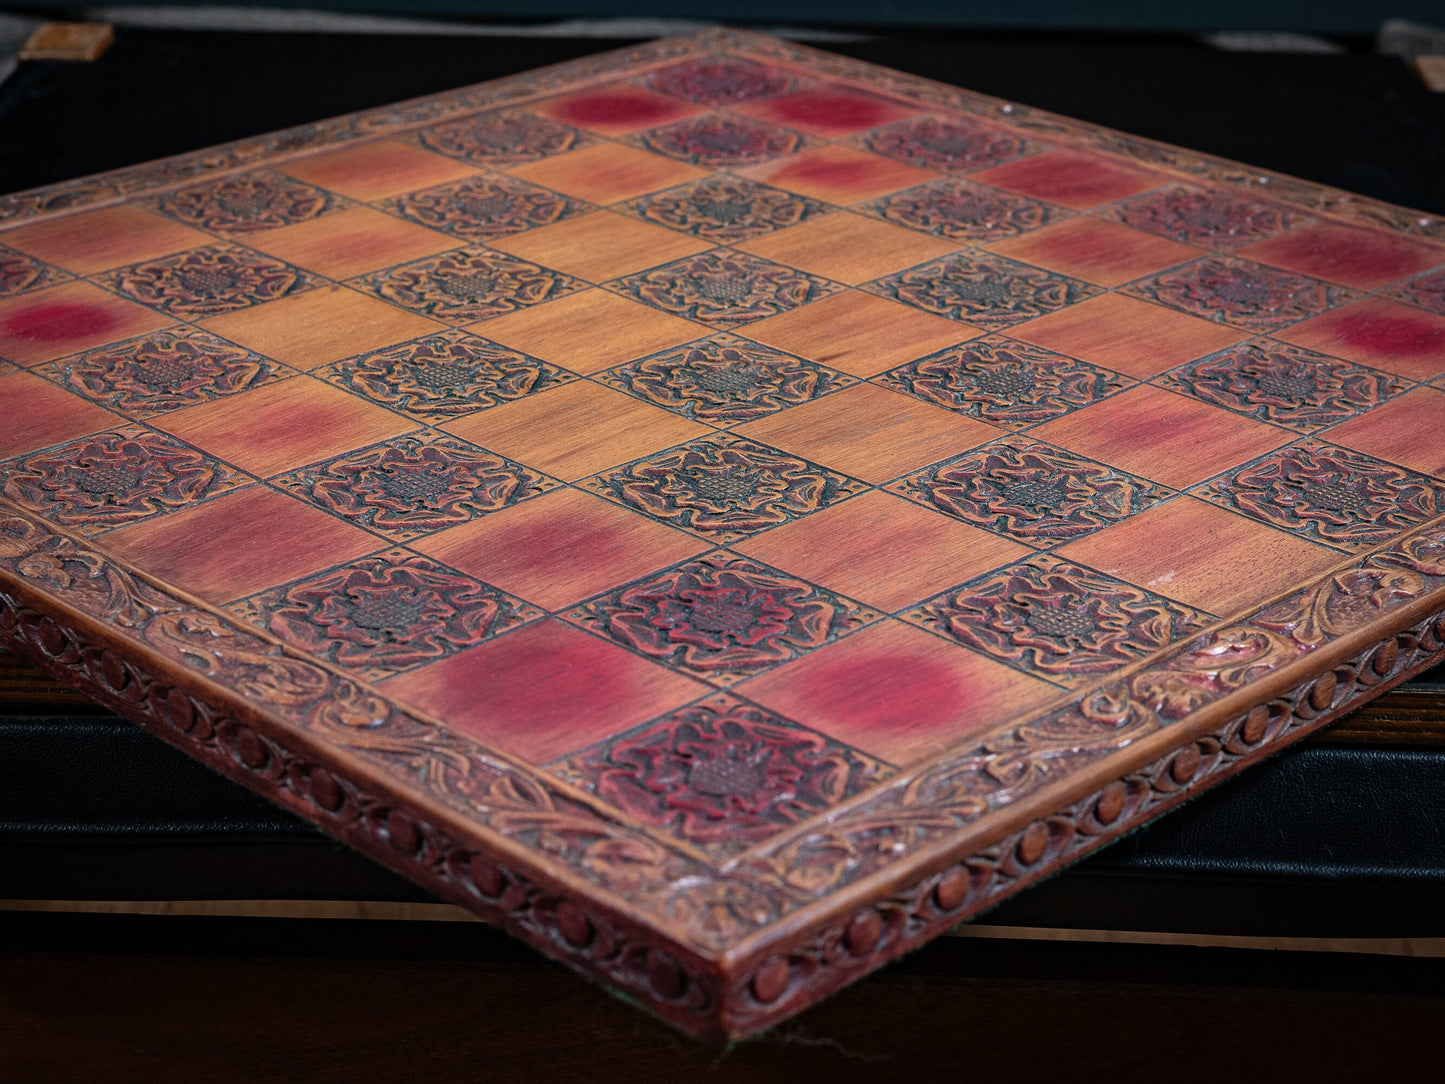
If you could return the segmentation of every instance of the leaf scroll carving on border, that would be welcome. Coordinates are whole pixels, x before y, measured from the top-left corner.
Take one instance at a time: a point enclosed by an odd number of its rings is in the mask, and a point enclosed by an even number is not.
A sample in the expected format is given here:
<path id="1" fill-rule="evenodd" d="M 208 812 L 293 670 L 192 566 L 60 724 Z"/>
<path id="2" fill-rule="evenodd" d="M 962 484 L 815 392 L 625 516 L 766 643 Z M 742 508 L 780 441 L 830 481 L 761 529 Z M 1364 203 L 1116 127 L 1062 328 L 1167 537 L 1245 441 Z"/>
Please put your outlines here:
<path id="1" fill-rule="evenodd" d="M 65 593 L 67 601 L 83 611 L 126 628 L 138 628 L 157 613 L 181 609 L 182 604 L 92 551 L 80 549 L 67 539 L 22 516 L 0 511 L 0 560 L 15 560 L 15 570 L 25 579 Z"/>
<path id="2" fill-rule="evenodd" d="M 1304 651 L 1283 636 L 1265 629 L 1237 626 L 1217 630 L 1197 639 L 1162 663 L 1147 668 L 1134 676 L 1131 683 L 1132 694 L 1170 722 L 1177 721 L 1299 656 Z"/>

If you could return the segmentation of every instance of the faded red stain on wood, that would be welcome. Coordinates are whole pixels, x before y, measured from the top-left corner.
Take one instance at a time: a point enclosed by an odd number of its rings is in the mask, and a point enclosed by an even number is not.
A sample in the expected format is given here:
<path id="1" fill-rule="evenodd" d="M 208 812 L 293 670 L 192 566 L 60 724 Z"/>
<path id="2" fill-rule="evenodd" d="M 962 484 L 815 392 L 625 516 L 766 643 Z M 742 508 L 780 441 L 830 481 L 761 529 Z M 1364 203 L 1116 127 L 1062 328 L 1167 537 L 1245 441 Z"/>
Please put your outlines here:
<path id="1" fill-rule="evenodd" d="M 622 582 L 626 582 L 705 550 L 708 544 L 589 495 L 572 490 L 563 490 L 418 541 L 417 548 L 473 576 L 550 609 L 557 609 Z"/>
<path id="2" fill-rule="evenodd" d="M 548 107 L 548 112 L 557 119 L 584 127 L 622 125 L 642 127 L 666 122 L 691 111 L 677 103 L 661 97 L 637 91 L 617 90 L 580 95 L 555 102 Z"/>
<path id="3" fill-rule="evenodd" d="M 912 111 L 887 102 L 844 91 L 805 91 L 772 101 L 752 111 L 756 115 L 764 115 L 781 123 L 822 131 L 852 131 L 875 127 L 907 115 Z"/>
<path id="4" fill-rule="evenodd" d="M 57 302 L 37 305 L 8 317 L 0 327 L 6 335 L 47 343 L 61 342 L 67 339 L 98 335 L 114 330 L 120 322 L 116 316 L 101 305 L 66 302 Z"/>
<path id="5" fill-rule="evenodd" d="M 933 635 L 890 621 L 871 627 L 740 686 L 735 691 L 786 716 L 896 764 L 916 762 L 1054 694 L 1053 688 Z"/>
<path id="6" fill-rule="evenodd" d="M 978 173 L 975 177 L 985 182 L 1078 209 L 1082 209 L 1148 189 L 1157 182 L 1149 175 L 1088 154 L 1070 151 L 1050 151 Z"/>
<path id="7" fill-rule="evenodd" d="M 1345 317 L 1338 322 L 1336 335 L 1345 345 L 1377 352 L 1418 357 L 1445 351 L 1445 325 L 1423 316 L 1361 314 L 1356 317 Z"/>
<path id="8" fill-rule="evenodd" d="M 1242 250 L 1239 255 L 1306 274 L 1353 286 L 1369 289 L 1415 274 L 1445 261 L 1445 250 L 1423 242 L 1330 224 L 1287 233 Z"/>
<path id="9" fill-rule="evenodd" d="M 710 692 L 708 687 L 587 634 L 546 619 L 444 661 L 383 683 L 390 694 L 444 718 L 450 725 L 486 743 L 539 764 L 653 718 L 680 704 Z"/>

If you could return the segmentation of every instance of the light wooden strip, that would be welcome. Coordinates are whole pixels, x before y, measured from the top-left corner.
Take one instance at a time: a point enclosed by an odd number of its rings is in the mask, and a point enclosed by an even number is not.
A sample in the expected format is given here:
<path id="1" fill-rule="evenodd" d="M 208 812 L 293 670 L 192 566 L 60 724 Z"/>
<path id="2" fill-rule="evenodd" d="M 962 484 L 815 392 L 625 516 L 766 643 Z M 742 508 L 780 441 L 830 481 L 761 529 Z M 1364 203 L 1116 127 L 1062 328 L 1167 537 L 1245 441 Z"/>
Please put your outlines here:
<path id="1" fill-rule="evenodd" d="M 93 62 L 103 55 L 114 40 L 114 31 L 110 24 L 91 22 L 46 22 L 34 31 L 20 52 L 20 59 L 30 61 L 40 60 L 82 62 Z"/>
<path id="2" fill-rule="evenodd" d="M 388 921 L 483 922 L 481 918 L 459 907 L 443 903 L 330 900 L 150 900 L 128 901 L 90 900 L 11 900 L 0 900 L 0 911 L 60 913 Z M 948 936 L 985 939 L 1235 948 L 1278 951 L 1339 952 L 1436 958 L 1445 957 L 1445 938 L 1329 938 L 1221 935 L 1164 932 L 1020 927 L 966 923 L 949 930 Z"/>

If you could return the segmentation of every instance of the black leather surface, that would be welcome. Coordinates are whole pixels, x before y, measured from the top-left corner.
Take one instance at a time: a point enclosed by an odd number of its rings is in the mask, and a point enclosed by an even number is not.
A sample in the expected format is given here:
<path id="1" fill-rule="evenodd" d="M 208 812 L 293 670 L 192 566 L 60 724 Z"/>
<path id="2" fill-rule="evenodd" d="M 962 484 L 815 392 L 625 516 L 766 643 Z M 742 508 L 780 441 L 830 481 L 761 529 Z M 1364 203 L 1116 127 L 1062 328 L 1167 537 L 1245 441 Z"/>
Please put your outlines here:
<path id="1" fill-rule="evenodd" d="M 1445 755 L 1429 751 L 1311 747 L 1286 752 L 994 913 L 993 921 L 1025 924 L 1339 936 L 1440 935 L 1445 906 Z M 936 36 L 837 45 L 859 57 L 1430 210 L 1445 211 L 1445 95 L 1429 95 L 1391 58 L 1229 56 L 1173 43 L 1084 43 Z M 421 898 L 419 891 L 130 726 L 108 716 L 0 718 L 0 898 Z M 0 93 L 0 192 L 431 91 L 596 50 L 597 42 L 287 37 L 124 31 L 111 55 L 97 65 L 27 65 Z"/>

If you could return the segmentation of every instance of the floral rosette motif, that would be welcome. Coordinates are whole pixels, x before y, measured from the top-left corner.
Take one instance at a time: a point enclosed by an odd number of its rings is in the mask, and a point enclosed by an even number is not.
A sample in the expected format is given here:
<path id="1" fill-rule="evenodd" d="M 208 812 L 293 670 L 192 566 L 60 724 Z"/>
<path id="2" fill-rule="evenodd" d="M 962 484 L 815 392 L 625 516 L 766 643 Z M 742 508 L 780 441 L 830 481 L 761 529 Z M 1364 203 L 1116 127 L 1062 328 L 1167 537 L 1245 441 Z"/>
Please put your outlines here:
<path id="1" fill-rule="evenodd" d="M 264 627 L 300 649 L 371 678 L 380 678 L 447 657 L 538 615 L 540 611 L 437 562 L 396 549 L 266 593 L 233 608 L 240 616 Z"/>
<path id="2" fill-rule="evenodd" d="M 1138 229 L 1181 242 L 1216 248 L 1230 248 L 1261 240 L 1307 221 L 1307 217 L 1283 208 L 1236 196 L 1225 191 L 1202 189 L 1180 185 L 1128 201 L 1115 209 L 1114 214 L 1119 221 Z"/>
<path id="3" fill-rule="evenodd" d="M 1004 258 L 980 253 L 952 255 L 884 278 L 866 287 L 871 291 L 929 312 L 992 330 L 1000 330 L 1062 308 L 1099 293 L 1097 287 Z"/>
<path id="4" fill-rule="evenodd" d="M 927 356 L 884 375 L 880 383 L 942 407 L 1007 428 L 1019 428 L 1062 416 L 1131 384 L 1127 378 L 1033 345 L 993 336 Z"/>
<path id="5" fill-rule="evenodd" d="M 260 386 L 279 378 L 282 370 L 268 359 L 198 329 L 162 331 L 134 340 L 104 347 L 44 366 L 39 370 L 82 396 L 129 415 L 150 415 L 195 405 Z"/>
<path id="6" fill-rule="evenodd" d="M 801 136 L 787 129 L 741 116 L 719 114 L 692 118 L 644 133 L 638 140 L 646 147 L 661 154 L 698 165 L 713 167 L 744 165 L 786 155 L 801 149 L 803 141 Z"/>
<path id="7" fill-rule="evenodd" d="M 940 631 L 968 647 L 1025 670 L 1068 685 L 1088 681 L 1179 640 L 1195 634 L 1208 624 L 1208 616 L 1125 582 L 1042 555 L 1022 564 L 1012 565 L 947 592 L 909 612 L 906 619 Z"/>
<path id="8" fill-rule="evenodd" d="M 964 241 L 993 241 L 1016 236 L 1050 223 L 1060 216 L 1060 212 L 1046 204 L 960 179 L 949 177 L 887 196 L 864 206 L 867 212 L 887 221 L 949 240 Z"/>
<path id="9" fill-rule="evenodd" d="M 618 280 L 609 287 L 663 310 L 725 329 L 776 315 L 841 290 L 837 284 L 749 254 L 719 249 Z"/>
<path id="10" fill-rule="evenodd" d="M 438 422 L 462 417 L 576 379 L 573 375 L 557 367 L 466 332 L 450 330 L 337 363 L 322 371 L 323 378 L 383 405 L 426 421 Z"/>
<path id="11" fill-rule="evenodd" d="M 632 210 L 643 218 L 671 228 L 683 230 L 718 244 L 737 244 L 776 230 L 799 224 L 822 212 L 824 206 L 817 201 L 753 182 L 723 175 L 718 175 L 634 201 Z"/>
<path id="12" fill-rule="evenodd" d="M 586 145 L 591 139 L 574 129 L 522 112 L 503 111 L 483 113 L 423 129 L 418 134 L 423 145 L 444 155 L 468 161 L 499 164 L 526 162 L 552 156 Z"/>
<path id="13" fill-rule="evenodd" d="M 11 297 L 70 277 L 25 254 L 0 245 L 0 298 Z"/>
<path id="14" fill-rule="evenodd" d="M 355 451 L 281 477 L 275 483 L 349 521 L 384 534 L 399 541 L 465 523 L 556 487 L 556 483 L 538 473 L 452 436 L 399 437 L 380 445 Z"/>
<path id="15" fill-rule="evenodd" d="M 625 646 L 715 684 L 730 684 L 814 650 L 880 616 L 850 601 L 751 561 L 720 554 L 692 561 L 661 574 L 610 593 L 570 612 L 568 618 L 599 629 Z"/>
<path id="16" fill-rule="evenodd" d="M 551 771 L 589 789 L 625 813 L 721 855 L 732 854 L 834 805 L 892 774 L 889 765 L 743 701 L 724 695 L 674 713 L 636 733 L 567 759 Z"/>
<path id="17" fill-rule="evenodd" d="M 374 274 L 358 281 L 384 299 L 415 312 L 459 324 L 485 319 L 551 300 L 582 289 L 583 284 L 567 275 L 491 250 L 478 247 L 461 249 Z"/>
<path id="18" fill-rule="evenodd" d="M 711 438 L 696 441 L 586 481 L 586 487 L 661 521 L 722 543 L 805 516 L 866 487 L 853 479 L 760 444 L 735 438 Z"/>
<path id="19" fill-rule="evenodd" d="M 1315 441 L 1304 441 L 1236 471 L 1199 489 L 1199 495 L 1276 527 L 1349 551 L 1383 543 L 1403 530 L 1429 520 L 1445 511 L 1445 484 L 1361 453 Z"/>
<path id="20" fill-rule="evenodd" d="M 884 487 L 965 521 L 1035 546 L 1078 538 L 1147 509 L 1170 493 L 1164 487 L 1063 450 L 1010 437 L 923 470 Z"/>
<path id="21" fill-rule="evenodd" d="M 853 380 L 804 360 L 731 335 L 720 335 L 634 362 L 604 374 L 601 379 L 653 404 L 709 424 L 734 425 L 760 418 L 813 399 Z"/>
<path id="22" fill-rule="evenodd" d="M 160 200 L 158 206 L 163 213 L 187 224 L 218 232 L 242 234 L 271 229 L 315 219 L 338 204 L 336 198 L 322 190 L 278 174 L 268 173 L 249 173 L 228 177 L 203 185 L 182 189 Z"/>
<path id="23" fill-rule="evenodd" d="M 652 90 L 679 99 L 704 105 L 718 105 L 733 102 L 757 101 L 779 96 L 793 89 L 797 80 L 787 72 L 746 60 L 728 57 L 708 57 L 668 66 L 650 74 L 646 82 Z"/>
<path id="24" fill-rule="evenodd" d="M 1216 257 L 1200 260 L 1125 288 L 1122 293 L 1149 299 L 1198 317 L 1262 334 L 1319 314 L 1356 296 L 1355 292 L 1300 275 L 1235 258 Z"/>
<path id="25" fill-rule="evenodd" d="M 1408 387 L 1400 378 L 1290 345 L 1263 339 L 1212 355 L 1164 378 L 1165 385 L 1226 409 L 1309 433 L 1345 420 L 1374 407 Z"/>
<path id="26" fill-rule="evenodd" d="M 315 285 L 316 278 L 279 260 L 236 246 L 219 245 L 185 252 L 108 273 L 104 280 L 121 293 L 150 307 L 179 318 L 202 318 L 216 316 L 276 300 Z"/>
<path id="27" fill-rule="evenodd" d="M 509 178 L 473 177 L 458 183 L 412 193 L 389 202 L 386 209 L 430 228 L 440 230 L 470 241 L 485 241 L 552 224 L 584 212 L 590 207 L 544 189 Z"/>
<path id="28" fill-rule="evenodd" d="M 864 144 L 872 151 L 921 168 L 950 171 L 981 170 L 1018 158 L 1030 149 L 1023 139 L 1008 132 L 965 118 L 921 117 L 884 128 L 867 136 Z"/>
<path id="29" fill-rule="evenodd" d="M 0 464 L 3 495 L 35 510 L 60 525 L 90 534 L 182 508 L 244 484 L 249 480 L 237 470 L 165 435 L 135 426 L 127 426 Z"/>
<path id="30" fill-rule="evenodd" d="M 1440 315 L 1445 316 L 1445 271 L 1438 271 L 1417 278 L 1395 289 L 1391 295 L 1396 299 Z"/>

